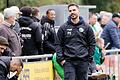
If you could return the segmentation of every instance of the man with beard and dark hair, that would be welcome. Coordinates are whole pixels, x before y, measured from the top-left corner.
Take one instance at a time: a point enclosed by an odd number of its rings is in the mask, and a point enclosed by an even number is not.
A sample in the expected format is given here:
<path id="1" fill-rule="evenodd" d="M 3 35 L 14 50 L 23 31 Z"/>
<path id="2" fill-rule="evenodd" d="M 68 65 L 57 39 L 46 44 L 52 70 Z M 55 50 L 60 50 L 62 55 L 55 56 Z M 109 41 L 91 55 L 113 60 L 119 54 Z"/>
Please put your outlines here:
<path id="1" fill-rule="evenodd" d="M 55 44 L 56 46 L 57 60 L 61 65 L 64 69 L 64 80 L 88 80 L 88 76 L 87 76 L 88 71 L 89 63 L 90 62 L 92 61 L 92 57 L 95 49 L 95 37 L 93 31 L 89 25 L 85 23 L 83 19 L 80 15 L 79 6 L 75 4 L 71 4 L 67 6 L 69 7 L 68 8 L 69 14 L 68 21 L 61 26 L 60 27 L 57 33 L 57 38 Z"/>
<path id="2" fill-rule="evenodd" d="M 54 45 L 56 34 L 54 26 L 55 22 L 54 19 L 55 21 L 56 14 L 54 10 L 52 9 L 48 9 L 46 12 L 46 16 L 43 16 L 41 20 L 42 28 L 43 31 L 42 32 L 44 36 L 43 41 L 43 50 L 44 54 L 53 54 L 55 51 L 55 45 Z"/>

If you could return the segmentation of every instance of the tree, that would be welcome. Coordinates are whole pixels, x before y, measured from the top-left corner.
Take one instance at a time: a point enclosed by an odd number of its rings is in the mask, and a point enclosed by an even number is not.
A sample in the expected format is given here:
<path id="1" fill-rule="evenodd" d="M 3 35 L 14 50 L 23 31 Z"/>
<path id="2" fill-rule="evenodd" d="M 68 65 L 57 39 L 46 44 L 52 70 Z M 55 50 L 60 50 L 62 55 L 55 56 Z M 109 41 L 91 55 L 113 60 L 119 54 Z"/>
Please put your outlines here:
<path id="1" fill-rule="evenodd" d="M 120 8 L 119 9 L 120 1 L 118 0 L 82 0 L 82 3 L 86 5 L 96 5 L 97 8 L 94 10 L 92 11 L 99 12 L 103 10 L 113 12 L 119 12 Z"/>

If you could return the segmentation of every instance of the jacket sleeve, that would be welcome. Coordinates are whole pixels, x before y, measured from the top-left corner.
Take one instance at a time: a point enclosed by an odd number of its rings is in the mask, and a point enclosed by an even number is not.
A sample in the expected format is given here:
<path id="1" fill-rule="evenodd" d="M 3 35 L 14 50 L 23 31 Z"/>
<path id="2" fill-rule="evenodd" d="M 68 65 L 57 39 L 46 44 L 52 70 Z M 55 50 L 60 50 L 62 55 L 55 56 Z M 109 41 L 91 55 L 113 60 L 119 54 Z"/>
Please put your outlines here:
<path id="1" fill-rule="evenodd" d="M 8 34 L 5 30 L 6 29 L 0 28 L 0 36 L 2 36 L 8 40 L 9 43 L 9 34 L 8 36 L 9 32 Z M 11 52 L 13 51 L 8 47 L 7 46 L 7 50 Z"/>
<path id="2" fill-rule="evenodd" d="M 45 41 L 45 45 L 47 45 L 47 47 L 54 51 L 55 51 L 55 46 L 48 41 Z"/>
<path id="3" fill-rule="evenodd" d="M 43 30 L 44 38 L 44 42 L 45 46 L 47 46 L 50 50 L 55 51 L 55 47 L 53 42 L 52 44 L 49 40 L 51 37 L 51 41 L 52 39 L 54 43 L 56 35 L 56 34 L 54 30 L 56 29 L 52 30 L 50 26 L 52 26 L 48 23 L 44 23 L 43 27 L 44 29 Z M 53 26 L 53 28 L 54 28 L 54 27 Z"/>
<path id="4" fill-rule="evenodd" d="M 0 80 L 7 80 L 7 76 L 5 76 L 5 69 L 0 63 Z"/>
<path id="5" fill-rule="evenodd" d="M 117 32 L 117 29 L 119 29 L 113 26 L 113 28 L 110 28 L 109 32 L 110 34 L 110 36 L 114 46 L 115 47 L 120 49 L 120 43 L 119 32 Z"/>
<path id="6" fill-rule="evenodd" d="M 63 59 L 64 61 L 64 55 L 63 57 L 64 48 L 63 50 L 64 44 L 64 30 L 60 27 L 57 33 L 56 41 L 55 42 L 56 49 L 56 53 L 57 61 L 60 63 Z"/>
<path id="7" fill-rule="evenodd" d="M 46 29 L 47 35 L 43 37 L 45 37 L 44 40 L 45 43 L 48 48 L 50 48 L 50 50 L 55 51 L 54 40 L 55 42 L 56 35 L 55 28 L 53 31 L 50 27 L 50 25 L 46 25 L 47 28 Z M 53 42 L 52 44 L 49 40 L 50 39 L 50 37 Z"/>
<path id="8" fill-rule="evenodd" d="M 9 37 L 6 31 L 4 30 L 6 29 L 0 28 L 0 36 L 2 36 L 6 38 L 8 40 Z"/>
<path id="9" fill-rule="evenodd" d="M 96 42 L 95 40 L 95 36 L 93 31 L 91 27 L 88 26 L 87 36 L 88 48 L 89 55 L 91 58 L 94 54 Z"/>
<path id="10" fill-rule="evenodd" d="M 41 52 L 41 48 L 42 40 L 42 31 L 41 26 L 38 22 L 37 25 L 37 26 L 35 30 L 35 41 L 40 55 Z"/>

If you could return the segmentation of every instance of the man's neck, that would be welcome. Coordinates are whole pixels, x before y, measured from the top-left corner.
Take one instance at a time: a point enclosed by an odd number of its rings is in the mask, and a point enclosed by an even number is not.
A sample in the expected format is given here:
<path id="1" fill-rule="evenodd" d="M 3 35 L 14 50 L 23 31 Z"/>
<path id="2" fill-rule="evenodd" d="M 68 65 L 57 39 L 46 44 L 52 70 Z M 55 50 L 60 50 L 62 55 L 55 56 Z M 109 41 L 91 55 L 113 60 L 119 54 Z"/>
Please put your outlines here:
<path id="1" fill-rule="evenodd" d="M 75 19 L 71 19 L 71 21 L 75 24 L 76 24 L 80 21 L 79 17 Z"/>

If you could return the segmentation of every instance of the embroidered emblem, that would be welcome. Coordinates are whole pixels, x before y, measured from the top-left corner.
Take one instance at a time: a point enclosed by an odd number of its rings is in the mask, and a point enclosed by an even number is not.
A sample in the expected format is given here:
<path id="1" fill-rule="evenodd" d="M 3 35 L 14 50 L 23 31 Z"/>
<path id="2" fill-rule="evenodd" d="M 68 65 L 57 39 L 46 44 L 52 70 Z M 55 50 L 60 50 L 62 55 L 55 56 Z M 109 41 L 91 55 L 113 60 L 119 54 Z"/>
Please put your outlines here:
<path id="1" fill-rule="evenodd" d="M 83 32 L 85 30 L 83 28 L 79 28 L 79 32 Z"/>

